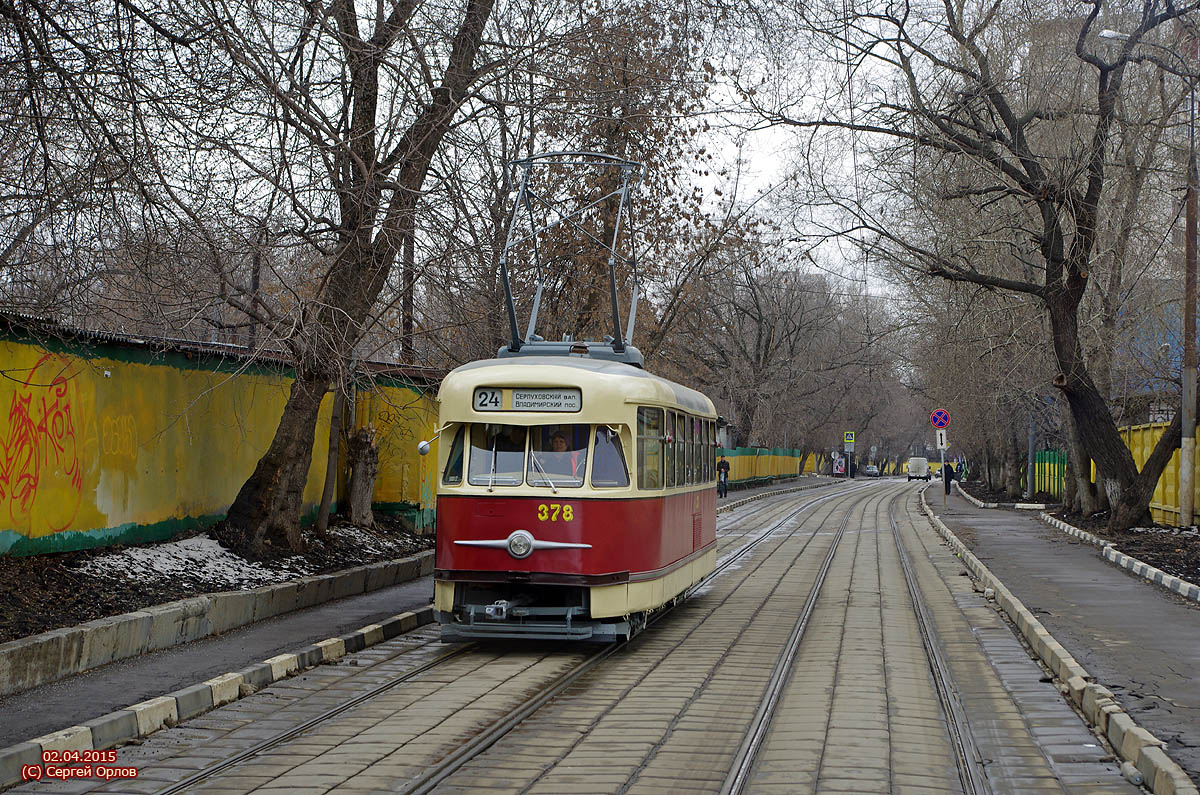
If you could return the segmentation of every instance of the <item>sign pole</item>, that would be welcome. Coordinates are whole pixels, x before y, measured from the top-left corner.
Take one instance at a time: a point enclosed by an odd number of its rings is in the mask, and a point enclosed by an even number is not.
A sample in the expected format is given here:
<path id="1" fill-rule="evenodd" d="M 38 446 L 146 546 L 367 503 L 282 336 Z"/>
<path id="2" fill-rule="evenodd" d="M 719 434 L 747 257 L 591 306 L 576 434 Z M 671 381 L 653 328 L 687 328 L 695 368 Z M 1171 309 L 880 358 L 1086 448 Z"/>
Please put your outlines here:
<path id="1" fill-rule="evenodd" d="M 941 448 L 940 452 L 941 464 L 942 470 L 941 472 L 944 482 L 946 477 L 945 466 L 945 450 Z M 947 490 L 943 488 L 943 509 L 945 512 L 947 505 L 946 501 L 947 497 Z"/>

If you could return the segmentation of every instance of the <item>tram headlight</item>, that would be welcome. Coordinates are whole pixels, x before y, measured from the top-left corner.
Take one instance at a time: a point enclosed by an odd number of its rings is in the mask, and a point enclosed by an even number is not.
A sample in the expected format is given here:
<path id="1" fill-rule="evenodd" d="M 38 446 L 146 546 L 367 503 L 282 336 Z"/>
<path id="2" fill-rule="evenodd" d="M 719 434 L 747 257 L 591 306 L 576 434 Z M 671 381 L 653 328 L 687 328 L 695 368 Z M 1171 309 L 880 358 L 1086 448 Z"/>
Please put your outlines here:
<path id="1" fill-rule="evenodd" d="M 533 543 L 534 539 L 530 533 L 524 530 L 516 530 L 507 538 L 507 546 L 509 554 L 515 558 L 520 559 L 528 557 L 533 550 Z"/>

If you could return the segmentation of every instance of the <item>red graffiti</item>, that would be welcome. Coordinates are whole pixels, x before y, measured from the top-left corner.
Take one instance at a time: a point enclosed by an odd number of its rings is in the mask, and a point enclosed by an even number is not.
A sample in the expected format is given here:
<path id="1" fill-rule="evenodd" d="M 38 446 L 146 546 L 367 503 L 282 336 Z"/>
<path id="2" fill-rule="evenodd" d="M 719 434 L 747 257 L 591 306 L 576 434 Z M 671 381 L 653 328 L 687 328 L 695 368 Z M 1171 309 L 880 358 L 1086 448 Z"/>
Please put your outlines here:
<path id="1" fill-rule="evenodd" d="M 13 529 L 31 534 L 37 531 L 57 532 L 68 528 L 74 520 L 82 500 L 83 475 L 72 405 L 75 396 L 74 369 L 68 360 L 56 354 L 49 354 L 42 357 L 31 371 L 22 386 L 13 392 L 9 405 L 7 434 L 0 435 L 0 506 L 6 506 Z M 54 504 L 41 505 L 38 500 L 39 492 L 48 482 L 69 486 L 67 491 L 73 495 L 64 503 L 59 494 Z"/>

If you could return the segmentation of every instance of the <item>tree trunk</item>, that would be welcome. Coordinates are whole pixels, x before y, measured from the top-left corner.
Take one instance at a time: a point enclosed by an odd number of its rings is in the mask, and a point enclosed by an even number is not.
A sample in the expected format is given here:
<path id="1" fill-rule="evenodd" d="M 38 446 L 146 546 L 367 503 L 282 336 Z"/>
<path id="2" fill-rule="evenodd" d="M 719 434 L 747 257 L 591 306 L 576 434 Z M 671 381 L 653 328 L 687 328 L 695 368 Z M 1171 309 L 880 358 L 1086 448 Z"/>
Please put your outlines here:
<path id="1" fill-rule="evenodd" d="M 1006 494 L 1011 499 L 1017 499 L 1021 497 L 1022 493 L 1020 462 L 1020 448 L 1015 429 L 1010 426 L 1006 433 L 1005 440 L 1004 477 Z"/>
<path id="2" fill-rule="evenodd" d="M 354 525 L 373 526 L 372 498 L 375 481 L 379 467 L 379 454 L 376 442 L 376 432 L 373 426 L 357 430 L 350 438 L 348 446 L 348 459 L 351 470 L 348 489 L 348 511 L 350 520 Z"/>
<path id="3" fill-rule="evenodd" d="M 240 490 L 227 515 L 227 524 L 246 534 L 254 551 L 261 555 L 273 548 L 284 546 L 298 552 L 303 546 L 299 523 L 303 494 L 310 468 L 316 423 L 322 400 L 329 387 L 328 379 L 310 373 L 298 372 L 270 447 L 258 463 L 254 472 Z"/>
<path id="4" fill-rule="evenodd" d="M 1091 463 L 1075 428 L 1074 421 L 1069 412 L 1065 423 L 1068 460 L 1068 471 L 1067 478 L 1070 483 L 1071 509 L 1085 516 L 1090 516 L 1105 509 L 1101 497 L 1091 479 Z"/>
<path id="5" fill-rule="evenodd" d="M 1179 412 L 1165 431 L 1145 464 L 1139 472 L 1131 452 L 1120 435 L 1105 400 L 1088 374 L 1079 343 L 1077 317 L 1078 300 L 1064 290 L 1047 297 L 1047 306 L 1050 312 L 1055 354 L 1060 371 L 1053 381 L 1067 399 L 1079 439 L 1089 458 L 1096 463 L 1098 483 L 1112 508 L 1109 530 L 1122 531 L 1149 521 L 1149 501 L 1159 478 L 1173 451 L 1179 446 L 1181 419 Z"/>
<path id="6" fill-rule="evenodd" d="M 336 485 L 338 470 L 338 459 L 343 410 L 345 401 L 345 394 L 342 388 L 338 388 L 335 393 L 330 422 L 327 463 L 324 485 L 320 505 L 314 527 L 314 533 L 319 537 L 326 537 L 331 509 L 333 493 Z"/>

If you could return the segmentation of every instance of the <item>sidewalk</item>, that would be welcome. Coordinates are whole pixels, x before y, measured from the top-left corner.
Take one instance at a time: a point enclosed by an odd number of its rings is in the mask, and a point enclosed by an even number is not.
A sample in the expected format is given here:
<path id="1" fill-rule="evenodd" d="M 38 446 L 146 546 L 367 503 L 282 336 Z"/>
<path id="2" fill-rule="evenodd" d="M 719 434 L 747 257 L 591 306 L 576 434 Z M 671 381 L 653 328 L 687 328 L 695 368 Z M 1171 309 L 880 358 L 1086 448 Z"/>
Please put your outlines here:
<path id="1" fill-rule="evenodd" d="M 1168 744 L 1168 752 L 1195 781 L 1200 781 L 1200 663 L 1200 608 L 1143 581 L 1101 559 L 1097 549 L 1043 523 L 1034 515 L 1014 510 L 977 508 L 956 493 L 947 498 L 947 508 L 943 511 L 940 488 L 926 493 L 931 507 L 967 546 L 1011 590 L 1069 652 L 1102 684 L 1110 689 L 1133 719 Z"/>
<path id="2" fill-rule="evenodd" d="M 117 662 L 0 699 L 0 748 L 62 729 L 217 676 L 305 646 L 428 604 L 431 600 L 432 577 L 426 576 L 397 585 L 296 611 L 215 636 Z"/>

